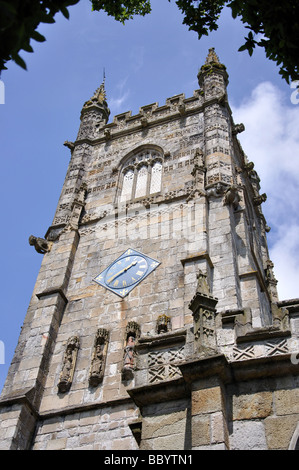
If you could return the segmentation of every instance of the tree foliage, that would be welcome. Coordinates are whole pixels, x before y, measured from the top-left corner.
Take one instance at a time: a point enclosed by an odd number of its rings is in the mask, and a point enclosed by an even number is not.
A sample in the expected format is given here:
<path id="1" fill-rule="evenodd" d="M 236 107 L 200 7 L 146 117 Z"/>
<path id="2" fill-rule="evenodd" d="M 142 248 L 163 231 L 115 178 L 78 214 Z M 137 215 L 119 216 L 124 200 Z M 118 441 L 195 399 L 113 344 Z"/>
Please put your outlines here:
<path id="1" fill-rule="evenodd" d="M 275 62 L 280 68 L 279 72 L 288 83 L 292 80 L 299 80 L 299 4 L 298 0 L 232 0 L 228 1 L 222 0 L 177 0 L 176 3 L 184 15 L 184 24 L 188 25 L 190 30 L 197 32 L 199 39 L 204 35 L 208 35 L 210 31 L 217 30 L 218 26 L 218 22 L 223 7 L 226 6 L 231 9 L 233 18 L 239 17 L 243 23 L 250 31 L 239 51 L 248 51 L 251 57 L 256 46 L 264 48 L 267 58 Z"/>
<path id="2" fill-rule="evenodd" d="M 299 80 L 299 4 L 298 0 L 228 0 L 173 0 L 184 15 L 183 23 L 198 34 L 198 39 L 218 29 L 218 22 L 224 6 L 230 8 L 233 18 L 239 18 L 250 31 L 238 51 L 247 51 L 251 56 L 256 46 L 264 48 L 267 57 L 280 67 L 280 73 L 287 82 Z M 45 37 L 40 34 L 37 29 L 40 23 L 55 23 L 54 16 L 59 12 L 69 19 L 68 7 L 76 4 L 81 0 L 0 0 L 0 71 L 6 69 L 5 65 L 9 60 L 13 60 L 22 67 L 26 69 L 26 64 L 19 54 L 21 50 L 32 52 L 31 39 L 41 42 L 45 41 Z M 147 15 L 151 10 L 150 0 L 91 0 L 93 10 L 102 10 L 122 23 L 136 15 Z"/>
<path id="3" fill-rule="evenodd" d="M 42 43 L 47 39 L 36 30 L 40 23 L 55 23 L 55 15 L 60 11 L 68 20 L 69 16 L 68 7 L 76 4 L 81 0 L 0 0 L 0 73 L 7 68 L 5 64 L 11 59 L 26 70 L 26 64 L 19 54 L 22 49 L 28 52 L 34 52 L 30 43 L 32 39 Z M 113 16 L 117 21 L 124 22 L 137 14 L 144 15 L 151 12 L 150 0 L 91 0 L 93 10 L 104 10 L 109 15 Z"/>
<path id="4" fill-rule="evenodd" d="M 34 52 L 30 42 L 31 39 L 41 42 L 45 41 L 45 37 L 36 31 L 40 23 L 55 23 L 54 17 L 56 13 L 60 11 L 66 18 L 69 18 L 68 6 L 76 4 L 80 0 L 42 0 L 0 0 L 0 71 L 7 68 L 5 65 L 7 61 L 12 60 L 22 67 L 26 69 L 26 64 L 19 54 L 20 50 L 24 50 L 28 52 Z"/>

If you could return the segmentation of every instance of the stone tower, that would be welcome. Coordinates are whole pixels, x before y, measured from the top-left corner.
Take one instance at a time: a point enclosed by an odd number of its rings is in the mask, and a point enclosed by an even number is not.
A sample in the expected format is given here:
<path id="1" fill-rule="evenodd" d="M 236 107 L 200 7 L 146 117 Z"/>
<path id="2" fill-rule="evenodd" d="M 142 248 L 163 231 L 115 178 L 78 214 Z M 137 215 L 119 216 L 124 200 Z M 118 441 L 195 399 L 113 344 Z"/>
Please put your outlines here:
<path id="1" fill-rule="evenodd" d="M 268 227 L 261 208 L 267 196 L 260 193 L 259 177 L 236 137 L 245 127 L 234 123 L 227 96 L 228 73 L 212 48 L 198 74 L 199 89 L 187 98 L 182 94 L 170 97 L 162 107 L 155 103 L 141 107 L 137 115 L 127 112 L 117 115 L 110 124 L 104 83 L 83 106 L 79 132 L 75 142 L 65 142 L 72 155 L 53 222 L 43 239 L 31 235 L 29 242 L 44 257 L 15 353 L 1 397 L 0 447 L 4 449 L 184 450 L 199 449 L 279 449 L 298 448 L 299 424 L 299 300 L 279 301 L 266 239 Z"/>

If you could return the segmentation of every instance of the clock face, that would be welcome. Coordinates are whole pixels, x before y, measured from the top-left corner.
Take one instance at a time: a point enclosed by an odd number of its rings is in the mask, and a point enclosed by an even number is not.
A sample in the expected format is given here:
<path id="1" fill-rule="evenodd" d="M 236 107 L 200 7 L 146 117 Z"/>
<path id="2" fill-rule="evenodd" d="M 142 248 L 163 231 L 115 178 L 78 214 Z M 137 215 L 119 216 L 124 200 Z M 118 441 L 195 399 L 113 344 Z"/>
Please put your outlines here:
<path id="1" fill-rule="evenodd" d="M 128 249 L 108 267 L 97 276 L 94 281 L 118 295 L 123 298 L 138 284 L 154 270 L 161 263 L 133 249 Z"/>

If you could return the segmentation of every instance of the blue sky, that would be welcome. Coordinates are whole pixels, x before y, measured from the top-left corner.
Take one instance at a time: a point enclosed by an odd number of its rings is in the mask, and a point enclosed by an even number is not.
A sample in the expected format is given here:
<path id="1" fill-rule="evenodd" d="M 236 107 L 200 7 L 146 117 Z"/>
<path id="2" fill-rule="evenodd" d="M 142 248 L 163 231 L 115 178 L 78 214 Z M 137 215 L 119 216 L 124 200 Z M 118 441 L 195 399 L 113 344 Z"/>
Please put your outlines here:
<path id="1" fill-rule="evenodd" d="M 48 40 L 44 43 L 32 42 L 34 54 L 22 53 L 28 68 L 26 72 L 11 62 L 1 78 L 5 86 L 5 104 L 0 104 L 0 119 L 2 183 L 0 187 L 2 205 L 1 232 L 1 289 L 0 340 L 5 349 L 4 365 L 0 359 L 0 390 L 3 385 L 16 345 L 42 259 L 28 243 L 29 235 L 44 236 L 53 218 L 70 157 L 69 151 L 63 144 L 65 140 L 75 140 L 79 127 L 81 107 L 101 83 L 105 67 L 107 97 L 112 119 L 115 114 L 131 110 L 134 115 L 141 106 L 155 102 L 163 105 L 168 97 L 182 92 L 189 98 L 198 87 L 197 71 L 204 62 L 210 47 L 214 47 L 222 63 L 227 66 L 229 77 L 228 95 L 235 122 L 244 122 L 246 130 L 239 138 L 246 153 L 261 177 L 262 189 L 269 196 L 263 210 L 271 229 L 268 239 L 281 299 L 299 297 L 297 266 L 299 262 L 299 218 L 297 213 L 299 181 L 299 105 L 290 101 L 295 91 L 280 78 L 276 65 L 266 59 L 263 51 L 259 50 L 250 58 L 247 52 L 237 52 L 248 32 L 241 23 L 231 18 L 230 9 L 222 13 L 219 30 L 200 40 L 182 22 L 182 16 L 173 0 L 152 0 L 152 13 L 145 17 L 137 17 L 123 26 L 102 12 L 91 12 L 90 0 L 82 0 L 70 9 L 70 19 L 66 20 L 61 14 L 57 15 L 55 24 L 41 26 L 39 30 Z"/>

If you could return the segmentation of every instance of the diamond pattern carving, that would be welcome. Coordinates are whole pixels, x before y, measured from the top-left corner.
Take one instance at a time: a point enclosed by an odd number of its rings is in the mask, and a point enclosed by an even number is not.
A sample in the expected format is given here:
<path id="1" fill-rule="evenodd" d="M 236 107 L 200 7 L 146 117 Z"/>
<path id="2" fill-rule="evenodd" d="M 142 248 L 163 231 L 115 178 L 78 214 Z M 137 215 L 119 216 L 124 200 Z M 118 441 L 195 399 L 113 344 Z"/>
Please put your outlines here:
<path id="1" fill-rule="evenodd" d="M 180 347 L 182 348 L 170 349 L 165 351 L 161 351 L 149 353 L 148 357 L 149 377 L 149 383 L 159 382 L 160 381 L 173 379 L 181 377 L 181 373 L 179 369 L 174 364 L 184 359 L 184 347 Z"/>

